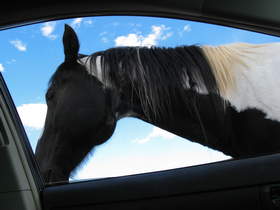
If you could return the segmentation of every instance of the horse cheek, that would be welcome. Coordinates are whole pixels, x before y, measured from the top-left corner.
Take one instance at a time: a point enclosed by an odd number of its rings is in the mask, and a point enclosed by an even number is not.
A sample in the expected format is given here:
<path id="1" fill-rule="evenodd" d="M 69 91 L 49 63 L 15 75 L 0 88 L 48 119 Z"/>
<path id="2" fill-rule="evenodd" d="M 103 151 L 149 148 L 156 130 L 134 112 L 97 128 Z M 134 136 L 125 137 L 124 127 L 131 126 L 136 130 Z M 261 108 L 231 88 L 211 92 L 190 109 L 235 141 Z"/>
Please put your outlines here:
<path id="1" fill-rule="evenodd" d="M 75 117 L 73 120 L 73 126 L 76 130 L 74 131 L 73 129 L 73 135 L 79 137 L 79 136 L 83 136 L 89 138 L 90 138 L 92 134 L 97 133 L 97 130 L 99 126 L 102 122 L 104 117 L 104 110 L 97 109 L 91 108 L 80 108 L 80 109 L 76 111 Z"/>

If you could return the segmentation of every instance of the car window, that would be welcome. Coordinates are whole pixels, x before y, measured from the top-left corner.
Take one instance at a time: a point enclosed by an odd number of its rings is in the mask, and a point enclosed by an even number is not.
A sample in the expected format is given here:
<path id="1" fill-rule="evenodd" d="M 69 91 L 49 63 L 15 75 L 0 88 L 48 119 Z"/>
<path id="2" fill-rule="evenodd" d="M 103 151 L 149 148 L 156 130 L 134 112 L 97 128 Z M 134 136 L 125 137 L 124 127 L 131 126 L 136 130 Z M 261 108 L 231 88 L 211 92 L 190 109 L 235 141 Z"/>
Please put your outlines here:
<path id="1" fill-rule="evenodd" d="M 52 21 L 6 30 L 0 32 L 0 43 L 2 51 L 0 61 L 0 69 L 10 91 L 34 152 L 38 141 L 43 131 L 47 109 L 45 94 L 48 88 L 49 80 L 57 68 L 64 60 L 62 41 L 65 23 L 69 25 L 76 31 L 80 41 L 80 53 L 87 55 L 114 47 L 135 46 L 145 46 L 149 49 L 155 47 L 172 47 L 187 45 L 207 46 L 209 45 L 216 46 L 235 43 L 262 44 L 280 42 L 278 37 L 222 26 L 184 20 L 150 17 L 118 16 L 107 16 L 105 17 L 89 17 Z M 81 164 L 71 173 L 70 181 L 127 175 L 190 166 L 231 159 L 231 156 L 181 137 L 156 126 L 134 117 L 126 117 L 118 121 L 115 131 L 108 141 L 92 149 Z M 203 131 L 203 126 L 198 121 L 197 126 Z M 257 62 L 262 59 L 261 55 L 258 59 L 250 62 Z M 258 124 L 249 129 L 257 129 Z M 235 101 L 236 108 L 240 101 Z M 244 113 L 245 116 L 251 113 Z M 255 81 L 261 83 L 263 81 Z"/>

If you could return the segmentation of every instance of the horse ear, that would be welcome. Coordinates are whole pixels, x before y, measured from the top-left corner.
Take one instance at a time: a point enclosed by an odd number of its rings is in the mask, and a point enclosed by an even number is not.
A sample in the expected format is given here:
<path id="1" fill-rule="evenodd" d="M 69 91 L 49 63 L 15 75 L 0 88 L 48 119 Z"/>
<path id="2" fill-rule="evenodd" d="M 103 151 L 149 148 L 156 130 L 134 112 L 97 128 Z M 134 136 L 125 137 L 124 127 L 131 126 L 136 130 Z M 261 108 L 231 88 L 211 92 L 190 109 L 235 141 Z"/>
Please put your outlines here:
<path id="1" fill-rule="evenodd" d="M 67 62 L 76 61 L 78 58 L 79 45 L 79 41 L 77 36 L 75 32 L 69 25 L 65 24 L 65 28 L 63 36 L 63 42 L 65 58 L 65 62 Z"/>

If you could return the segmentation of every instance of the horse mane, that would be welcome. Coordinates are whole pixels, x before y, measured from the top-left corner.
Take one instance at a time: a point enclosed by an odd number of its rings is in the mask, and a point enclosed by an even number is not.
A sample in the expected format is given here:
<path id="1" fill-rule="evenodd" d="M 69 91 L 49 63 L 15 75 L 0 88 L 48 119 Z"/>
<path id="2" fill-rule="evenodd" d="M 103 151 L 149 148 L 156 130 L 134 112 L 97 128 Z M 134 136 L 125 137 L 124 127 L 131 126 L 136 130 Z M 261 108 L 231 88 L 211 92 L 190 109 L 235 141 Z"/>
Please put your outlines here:
<path id="1" fill-rule="evenodd" d="M 90 63 L 89 73 L 96 76 L 101 67 L 103 74 L 98 76 L 107 87 L 115 88 L 122 91 L 130 91 L 121 89 L 129 86 L 124 86 L 130 84 L 131 89 L 138 95 L 143 111 L 147 117 L 156 116 L 160 116 L 160 113 L 170 113 L 171 100 L 171 96 L 179 96 L 189 105 L 190 101 L 186 94 L 186 90 L 192 90 L 203 94 L 212 93 L 220 96 L 220 91 L 208 60 L 206 59 L 201 47 L 197 46 L 181 46 L 183 47 L 170 48 L 150 47 L 152 48 L 142 47 L 121 47 L 113 48 L 90 55 L 87 59 Z"/>

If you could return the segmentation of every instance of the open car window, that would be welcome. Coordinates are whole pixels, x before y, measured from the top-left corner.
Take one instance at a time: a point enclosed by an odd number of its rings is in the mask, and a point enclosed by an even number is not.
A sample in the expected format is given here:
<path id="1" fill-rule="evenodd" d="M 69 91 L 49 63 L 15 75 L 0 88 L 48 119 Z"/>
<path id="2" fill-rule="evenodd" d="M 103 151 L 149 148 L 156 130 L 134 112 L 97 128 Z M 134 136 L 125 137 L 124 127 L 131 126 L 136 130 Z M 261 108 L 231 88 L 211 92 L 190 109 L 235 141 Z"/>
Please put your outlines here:
<path id="1" fill-rule="evenodd" d="M 185 45 L 211 45 L 215 46 L 232 43 L 241 43 L 258 44 L 279 42 L 279 38 L 272 36 L 226 27 L 196 22 L 163 18 L 122 16 L 108 16 L 104 17 L 95 17 L 68 19 L 43 23 L 1 31 L 0 36 L 1 46 L 6 53 L 0 59 L 0 69 L 8 86 L 34 151 L 38 140 L 43 132 L 47 107 L 45 99 L 45 94 L 48 88 L 49 80 L 59 64 L 63 62 L 64 58 L 62 43 L 64 24 L 69 24 L 76 32 L 80 40 L 80 53 L 87 55 L 113 47 L 136 46 L 144 46 L 148 48 L 159 47 L 173 47 Z M 94 148 L 85 159 L 71 174 L 70 181 L 128 175 L 196 165 L 231 159 L 231 156 L 190 141 L 143 121 L 131 117 L 121 119 L 117 124 L 115 131 L 108 142 Z"/>

